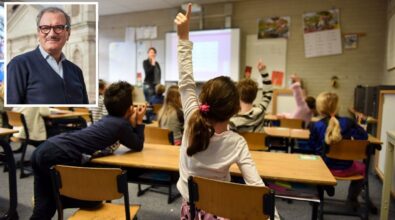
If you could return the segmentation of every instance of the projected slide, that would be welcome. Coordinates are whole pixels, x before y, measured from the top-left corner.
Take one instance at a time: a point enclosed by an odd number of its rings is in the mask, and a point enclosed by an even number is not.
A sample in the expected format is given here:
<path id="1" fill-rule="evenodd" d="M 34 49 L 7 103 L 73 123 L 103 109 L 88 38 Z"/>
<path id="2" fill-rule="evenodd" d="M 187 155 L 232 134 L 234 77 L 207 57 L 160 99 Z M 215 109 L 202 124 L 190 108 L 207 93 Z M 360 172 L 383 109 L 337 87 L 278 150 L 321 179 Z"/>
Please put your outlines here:
<path id="1" fill-rule="evenodd" d="M 228 76 L 235 80 L 239 80 L 239 56 L 240 34 L 239 29 L 226 29 L 223 30 L 195 31 L 190 33 L 190 40 L 194 43 L 193 54 L 193 65 L 195 81 L 203 82 L 214 77 L 222 75 Z M 177 47 L 178 39 L 176 33 L 166 33 L 166 62 L 165 81 L 178 81 Z"/>

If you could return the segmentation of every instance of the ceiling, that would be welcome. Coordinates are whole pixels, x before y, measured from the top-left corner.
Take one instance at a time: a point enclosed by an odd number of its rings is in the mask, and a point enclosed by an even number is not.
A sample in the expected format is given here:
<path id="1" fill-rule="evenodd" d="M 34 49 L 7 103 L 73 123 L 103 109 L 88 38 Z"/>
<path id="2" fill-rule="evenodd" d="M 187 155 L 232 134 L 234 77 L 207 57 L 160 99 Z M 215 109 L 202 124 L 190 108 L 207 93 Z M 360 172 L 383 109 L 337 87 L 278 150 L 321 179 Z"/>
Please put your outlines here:
<path id="1" fill-rule="evenodd" d="M 99 16 L 107 15 L 118 14 L 130 12 L 134 12 L 152 10 L 170 8 L 179 7 L 182 3 L 192 2 L 200 4 L 205 4 L 223 2 L 231 2 L 236 0 L 196 0 L 192 1 L 182 0 L 81 0 L 80 2 L 99 2 Z M 41 2 L 44 0 L 21 0 L 27 2 Z M 63 0 L 60 2 L 77 2 L 74 0 Z"/>

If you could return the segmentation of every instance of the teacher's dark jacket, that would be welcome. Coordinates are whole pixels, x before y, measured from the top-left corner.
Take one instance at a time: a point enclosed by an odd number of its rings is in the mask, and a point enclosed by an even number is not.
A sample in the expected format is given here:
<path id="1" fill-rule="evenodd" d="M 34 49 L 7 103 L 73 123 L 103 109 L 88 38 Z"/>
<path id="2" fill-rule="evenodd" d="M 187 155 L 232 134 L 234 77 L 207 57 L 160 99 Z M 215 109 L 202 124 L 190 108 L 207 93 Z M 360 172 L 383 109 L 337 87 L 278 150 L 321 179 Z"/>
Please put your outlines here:
<path id="1" fill-rule="evenodd" d="M 158 62 L 155 63 L 155 65 L 152 65 L 148 58 L 147 59 L 143 61 L 143 67 L 145 72 L 145 76 L 144 83 L 153 85 L 156 84 L 160 83 L 161 75 L 161 71 L 160 66 Z M 156 66 L 158 69 L 158 74 L 155 78 L 155 70 Z"/>
<path id="2" fill-rule="evenodd" d="M 82 71 L 78 66 L 67 60 L 62 61 L 63 69 L 63 78 L 60 77 L 50 66 L 40 52 L 38 47 L 34 50 L 13 58 L 7 66 L 7 103 L 10 104 L 88 104 L 88 98 L 83 76 Z"/>

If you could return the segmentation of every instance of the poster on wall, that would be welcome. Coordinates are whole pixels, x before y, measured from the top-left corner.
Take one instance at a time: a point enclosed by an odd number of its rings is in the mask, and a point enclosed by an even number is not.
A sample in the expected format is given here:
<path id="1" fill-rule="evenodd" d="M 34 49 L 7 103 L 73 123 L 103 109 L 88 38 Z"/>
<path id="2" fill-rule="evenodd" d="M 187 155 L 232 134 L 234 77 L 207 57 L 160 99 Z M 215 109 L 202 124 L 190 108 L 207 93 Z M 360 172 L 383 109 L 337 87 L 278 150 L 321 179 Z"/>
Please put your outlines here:
<path id="1" fill-rule="evenodd" d="M 276 17 L 270 17 L 258 20 L 258 39 L 273 38 L 287 38 L 289 37 L 290 17 L 288 16 L 280 17 L 274 16 Z"/>
<path id="2" fill-rule="evenodd" d="M 332 9 L 324 11 L 316 12 L 311 12 L 303 14 L 303 27 L 304 33 L 305 55 L 307 58 L 338 54 L 342 54 L 342 48 L 341 35 L 339 15 L 339 9 Z"/>

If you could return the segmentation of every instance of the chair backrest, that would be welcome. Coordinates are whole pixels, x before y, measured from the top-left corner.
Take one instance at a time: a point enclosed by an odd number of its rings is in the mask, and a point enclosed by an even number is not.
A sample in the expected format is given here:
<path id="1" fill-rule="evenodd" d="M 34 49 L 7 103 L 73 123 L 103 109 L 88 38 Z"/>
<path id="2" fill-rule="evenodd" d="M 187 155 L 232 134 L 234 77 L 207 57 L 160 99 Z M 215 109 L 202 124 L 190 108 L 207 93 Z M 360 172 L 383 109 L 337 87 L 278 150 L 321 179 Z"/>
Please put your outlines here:
<path id="1" fill-rule="evenodd" d="M 93 123 L 93 117 L 91 111 L 89 109 L 81 107 L 74 107 L 73 110 L 75 112 L 87 113 L 87 115 L 80 116 L 87 122 L 89 122 Z"/>
<path id="2" fill-rule="evenodd" d="M 269 149 L 267 145 L 266 147 L 266 139 L 267 135 L 265 133 L 251 132 L 243 132 L 239 134 L 244 137 L 248 145 L 249 149 L 249 150 L 258 151 L 264 151 Z"/>
<path id="3" fill-rule="evenodd" d="M 221 181 L 204 178 L 200 177 L 192 176 L 188 178 L 189 196 L 189 201 L 191 213 L 191 219 L 194 219 L 194 215 L 195 207 L 203 210 L 209 213 L 226 218 L 233 219 L 247 219 L 251 220 L 260 219 L 274 219 L 274 208 L 275 206 L 274 191 L 267 187 L 261 186 L 254 186 Z"/>
<path id="4" fill-rule="evenodd" d="M 9 126 L 10 125 L 14 127 L 21 127 L 23 126 L 22 117 L 24 117 L 22 113 L 10 111 L 6 111 L 8 119 Z"/>
<path id="5" fill-rule="evenodd" d="M 54 188 L 54 194 L 57 201 L 58 212 L 62 215 L 63 209 L 60 199 L 60 195 L 76 199 L 90 201 L 99 201 L 119 199 L 123 196 L 125 201 L 125 208 L 126 216 L 130 217 L 127 177 L 126 172 L 118 168 L 98 168 L 80 167 L 72 166 L 56 165 L 51 169 L 52 181 Z"/>
<path id="6" fill-rule="evenodd" d="M 145 139 L 144 143 L 159 144 L 172 145 L 171 141 L 170 143 L 170 138 L 171 132 L 169 129 L 156 127 L 150 126 L 146 126 L 145 129 L 144 133 Z"/>
<path id="7" fill-rule="evenodd" d="M 293 119 L 283 118 L 281 119 L 280 120 L 280 126 L 282 127 L 298 129 L 303 129 L 303 120 L 299 119 Z"/>
<path id="8" fill-rule="evenodd" d="M 29 140 L 29 133 L 25 118 L 23 114 L 19 112 L 10 111 L 6 111 L 7 116 L 8 120 L 8 124 L 13 127 L 23 127 L 23 128 L 25 132 L 25 139 Z"/>
<path id="9" fill-rule="evenodd" d="M 162 104 L 153 104 L 152 107 L 153 112 L 157 115 L 158 114 L 160 109 L 162 108 Z"/>
<path id="10" fill-rule="evenodd" d="M 369 141 L 367 140 L 348 140 L 344 139 L 339 142 L 334 144 L 330 145 L 328 150 L 326 153 L 326 157 L 334 159 L 343 160 L 362 160 L 366 159 L 369 155 L 368 147 L 369 145 Z"/>

